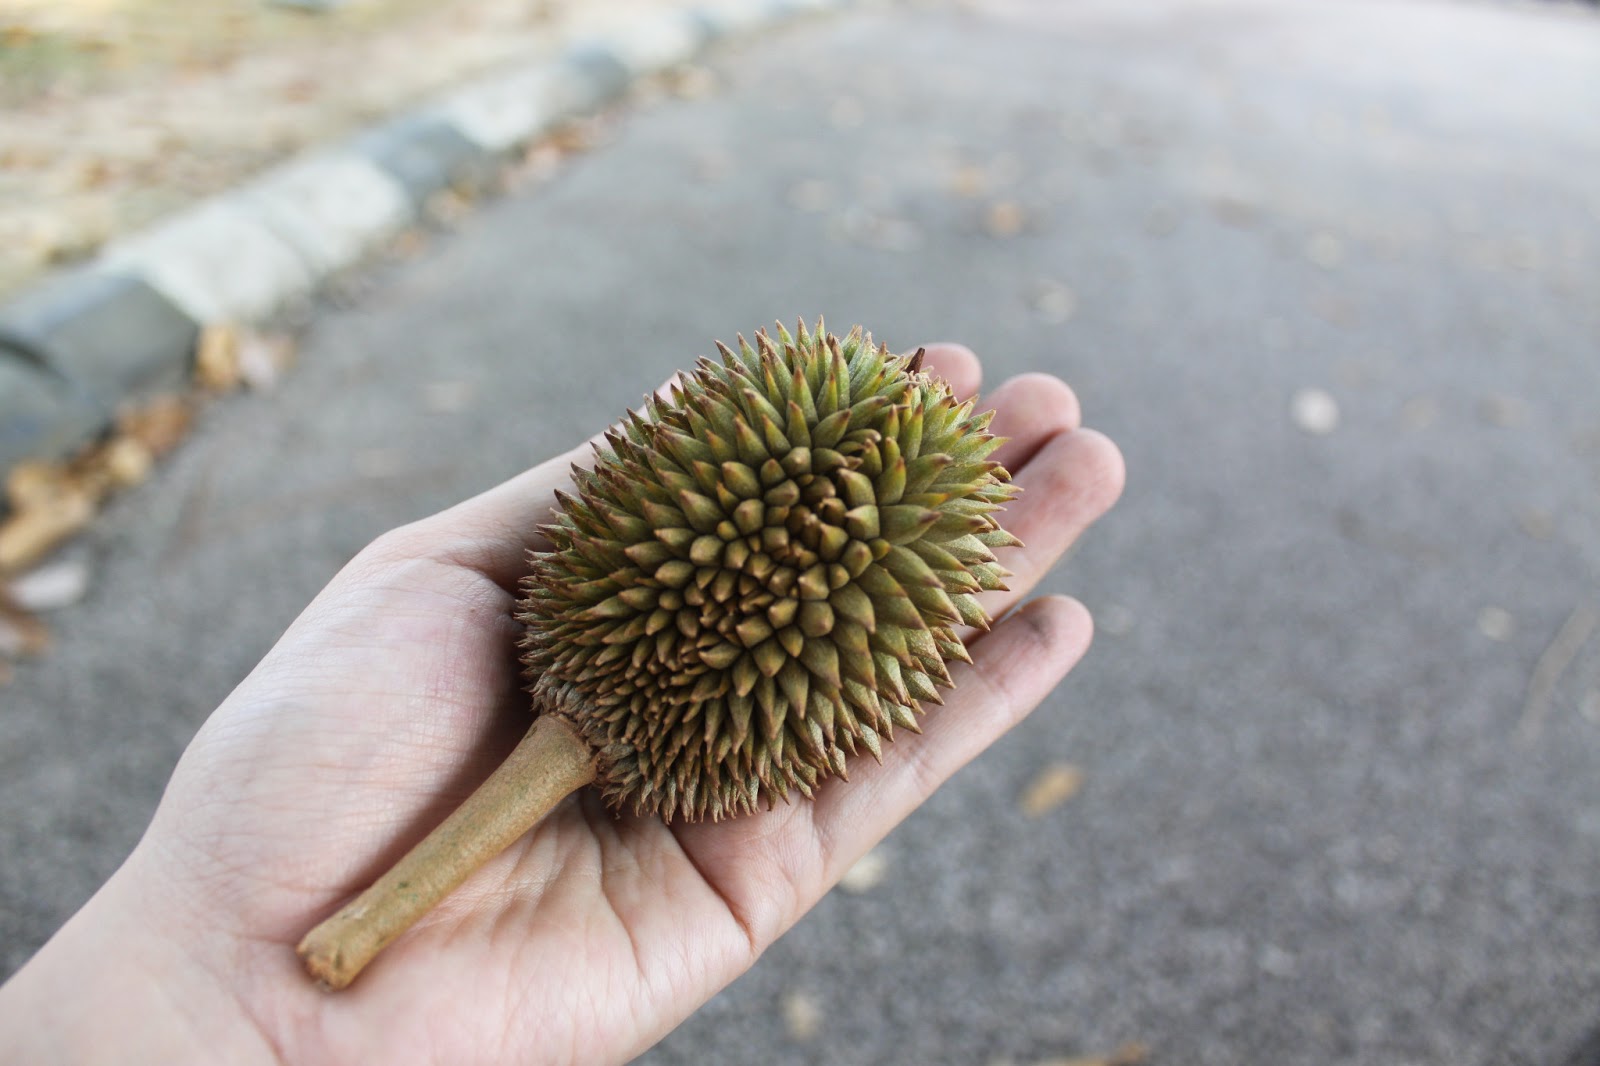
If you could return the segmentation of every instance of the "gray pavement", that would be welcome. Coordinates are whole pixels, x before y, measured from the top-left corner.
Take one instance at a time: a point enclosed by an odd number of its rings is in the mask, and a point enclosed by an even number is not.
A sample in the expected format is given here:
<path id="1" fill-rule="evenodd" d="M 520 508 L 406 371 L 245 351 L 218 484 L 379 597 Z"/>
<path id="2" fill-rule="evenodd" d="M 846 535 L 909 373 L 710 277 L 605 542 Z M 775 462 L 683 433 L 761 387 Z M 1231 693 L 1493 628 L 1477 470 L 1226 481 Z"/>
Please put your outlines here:
<path id="1" fill-rule="evenodd" d="M 222 402 L 152 484 L 123 498 L 89 537 L 98 576 L 89 602 L 58 616 L 58 648 L 0 692 L 0 937 L 7 973 L 50 934 L 132 847 L 185 740 L 323 582 L 370 537 L 511 474 L 603 423 L 711 340 L 800 313 L 865 324 L 894 346 L 961 338 L 985 355 L 990 382 L 1036 367 L 1063 375 L 1128 457 L 1128 493 L 1047 584 L 1081 597 L 1102 619 L 1096 648 L 1037 715 L 968 769 L 884 844 L 880 882 L 830 896 L 758 966 L 642 1060 L 648 1063 L 1030 1063 L 1145 1043 L 1152 1063 L 1554 1064 L 1600 1061 L 1600 632 L 1600 327 L 1600 20 L 1580 7 L 1337 3 L 1037 3 L 899 7 L 817 23 L 716 54 L 717 92 L 632 106 L 606 143 L 534 190 L 486 205 L 414 259 L 370 272 L 362 299 L 316 310 L 298 366 L 276 395 Z M 1082 792 L 1033 819 L 1018 799 L 1041 771 L 1063 759 L 1083 769 Z"/>

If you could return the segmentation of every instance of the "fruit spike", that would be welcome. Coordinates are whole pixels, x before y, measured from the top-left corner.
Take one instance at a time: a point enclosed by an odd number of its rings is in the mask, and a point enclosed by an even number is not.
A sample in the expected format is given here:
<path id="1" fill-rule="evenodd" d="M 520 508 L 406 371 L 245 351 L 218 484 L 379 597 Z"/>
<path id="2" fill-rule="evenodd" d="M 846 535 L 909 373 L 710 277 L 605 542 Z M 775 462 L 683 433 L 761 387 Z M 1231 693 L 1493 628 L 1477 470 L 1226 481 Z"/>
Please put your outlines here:
<path id="1" fill-rule="evenodd" d="M 1015 491 L 1004 468 L 988 458 L 1001 441 L 986 431 L 990 419 L 922 369 L 923 354 L 895 357 L 857 328 L 840 340 L 818 325 L 725 347 L 606 435 L 590 469 L 573 468 L 575 494 L 560 493 L 554 520 L 541 529 L 553 549 L 532 554 L 516 614 L 535 719 L 522 743 L 468 801 L 361 896 L 309 933 L 297 948 L 309 972 L 330 988 L 344 987 L 384 947 L 483 863 L 523 835 L 569 793 L 595 782 L 612 808 L 687 820 L 739 815 L 799 793 L 808 798 L 862 748 L 877 758 L 896 726 L 916 731 L 918 701 L 941 702 L 937 688 L 951 686 L 947 660 L 968 661 L 956 627 L 989 623 L 976 594 L 1005 587 L 992 548 L 1019 544 L 994 518 Z"/>

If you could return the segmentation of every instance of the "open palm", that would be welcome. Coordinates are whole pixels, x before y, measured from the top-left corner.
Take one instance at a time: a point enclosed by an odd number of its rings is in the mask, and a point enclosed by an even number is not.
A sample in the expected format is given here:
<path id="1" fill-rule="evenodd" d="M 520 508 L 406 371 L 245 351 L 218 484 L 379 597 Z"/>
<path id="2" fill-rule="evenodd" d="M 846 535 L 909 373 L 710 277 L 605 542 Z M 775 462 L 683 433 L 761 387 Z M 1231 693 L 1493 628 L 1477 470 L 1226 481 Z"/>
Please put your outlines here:
<path id="1" fill-rule="evenodd" d="M 542 465 L 470 501 L 378 539 L 343 570 L 204 727 L 181 761 L 150 830 L 122 872 L 116 897 L 135 907 L 211 987 L 193 1000 L 208 1016 L 233 1010 L 260 1057 L 291 1062 L 597 1062 L 625 1060 L 650 1045 L 746 968 L 868 850 L 958 768 L 1039 703 L 1088 646 L 1091 626 L 1081 605 L 1055 596 L 1036 600 L 969 642 L 974 665 L 953 670 L 956 690 L 924 720 L 923 735 L 900 734 L 881 764 L 853 762 L 849 781 L 827 781 L 816 798 L 719 824 L 665 824 L 658 818 L 617 817 L 586 789 L 478 873 L 383 954 L 349 990 L 321 993 L 301 971 L 291 948 L 306 930 L 371 881 L 457 805 L 514 745 L 528 725 L 510 610 L 532 532 L 544 520 L 582 449 Z M 1025 489 L 1005 522 L 1028 546 L 1001 555 L 1014 574 L 1011 593 L 987 593 L 990 614 L 1009 612 L 1086 526 L 1111 505 L 1121 488 L 1121 457 L 1103 436 L 1078 428 L 1077 400 L 1055 378 L 1027 374 L 993 392 L 994 431 L 1011 439 L 997 456 Z M 978 360 L 960 346 L 937 346 L 927 364 L 963 397 L 977 391 Z"/>

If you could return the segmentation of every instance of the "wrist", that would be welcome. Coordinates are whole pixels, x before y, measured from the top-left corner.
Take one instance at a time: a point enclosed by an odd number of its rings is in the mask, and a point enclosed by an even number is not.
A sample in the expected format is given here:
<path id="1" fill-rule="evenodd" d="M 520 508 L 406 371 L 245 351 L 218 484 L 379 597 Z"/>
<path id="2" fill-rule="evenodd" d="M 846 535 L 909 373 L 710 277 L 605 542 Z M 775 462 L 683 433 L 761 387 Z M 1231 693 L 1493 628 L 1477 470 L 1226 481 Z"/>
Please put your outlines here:
<path id="1" fill-rule="evenodd" d="M 274 1063 L 279 1060 L 225 983 L 139 905 L 138 892 L 126 881 L 127 867 L 105 885 L 0 991 L 0 1061 L 18 1064 L 69 1062 L 85 1064 L 138 1062 L 187 1063 Z"/>

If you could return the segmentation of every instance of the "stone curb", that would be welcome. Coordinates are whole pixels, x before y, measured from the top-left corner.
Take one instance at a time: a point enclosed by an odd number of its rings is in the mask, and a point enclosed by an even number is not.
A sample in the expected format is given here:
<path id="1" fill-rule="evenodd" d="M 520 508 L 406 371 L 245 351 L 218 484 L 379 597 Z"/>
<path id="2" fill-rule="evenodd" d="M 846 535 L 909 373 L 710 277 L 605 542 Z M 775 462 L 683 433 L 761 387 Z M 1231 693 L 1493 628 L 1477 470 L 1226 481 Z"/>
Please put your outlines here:
<path id="1" fill-rule="evenodd" d="M 0 306 L 0 480 L 19 461 L 67 457 L 105 431 L 123 399 L 182 384 L 189 372 L 199 331 L 205 324 L 259 321 L 361 259 L 418 218 L 430 196 L 453 185 L 482 183 L 555 123 L 593 111 L 626 91 L 637 79 L 692 58 L 710 43 L 804 15 L 846 7 L 852 0 L 720 0 L 633 24 L 620 32 L 571 46 L 554 59 L 486 76 L 339 143 L 292 159 L 249 182 L 111 244 L 90 264 L 35 286 Z"/>

